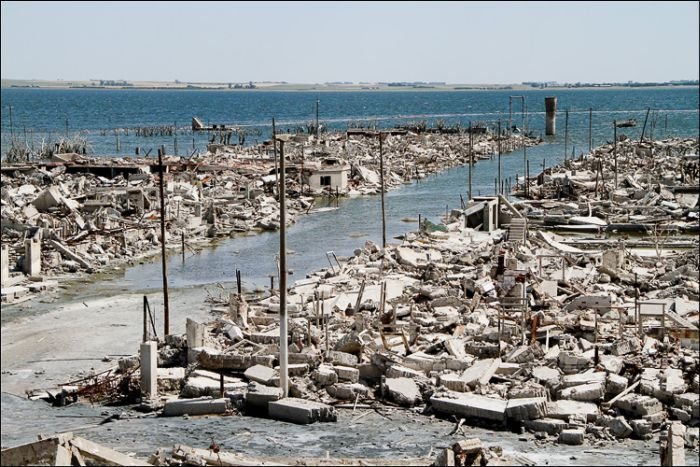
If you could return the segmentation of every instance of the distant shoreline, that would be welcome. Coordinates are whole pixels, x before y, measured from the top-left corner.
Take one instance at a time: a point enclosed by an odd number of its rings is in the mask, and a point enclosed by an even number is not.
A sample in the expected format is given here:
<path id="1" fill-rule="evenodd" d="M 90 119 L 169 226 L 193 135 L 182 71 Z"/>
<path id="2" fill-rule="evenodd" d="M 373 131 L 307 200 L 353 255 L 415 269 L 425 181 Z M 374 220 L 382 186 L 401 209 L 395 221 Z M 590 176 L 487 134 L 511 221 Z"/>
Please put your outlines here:
<path id="1" fill-rule="evenodd" d="M 199 84 L 185 83 L 143 82 L 130 82 L 126 85 L 97 85 L 93 82 L 81 81 L 14 80 L 3 78 L 0 82 L 0 89 L 10 89 L 107 90 L 115 90 L 126 91 L 133 90 L 172 91 L 207 91 L 252 92 L 280 91 L 287 92 L 387 92 L 444 92 L 467 91 L 534 91 L 553 92 L 565 90 L 603 90 L 668 89 L 698 89 L 700 85 L 690 84 L 671 84 L 640 86 L 559 86 L 537 87 L 519 84 L 506 85 L 486 84 L 447 84 L 425 85 L 402 85 L 370 84 L 366 85 L 356 84 L 349 85 L 339 84 L 298 84 L 254 83 L 255 88 L 239 88 L 229 87 L 224 83 L 203 83 Z"/>

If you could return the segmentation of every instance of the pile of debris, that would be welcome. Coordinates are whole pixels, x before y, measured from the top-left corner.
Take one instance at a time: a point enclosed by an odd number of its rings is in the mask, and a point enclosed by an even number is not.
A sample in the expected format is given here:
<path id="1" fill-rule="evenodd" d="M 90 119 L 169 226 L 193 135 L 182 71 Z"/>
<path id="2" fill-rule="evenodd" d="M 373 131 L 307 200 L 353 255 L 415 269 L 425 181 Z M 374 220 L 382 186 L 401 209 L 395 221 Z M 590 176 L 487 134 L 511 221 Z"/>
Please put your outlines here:
<path id="1" fill-rule="evenodd" d="M 697 238 L 686 239 L 694 248 L 681 253 L 663 246 L 650 253 L 626 245 L 622 237 L 591 250 L 588 237 L 560 238 L 541 230 L 533 233 L 526 216 L 503 197 L 482 197 L 473 199 L 463 210 L 453 210 L 442 229 L 426 229 L 406 235 L 400 243 L 381 248 L 369 241 L 337 267 L 320 270 L 295 283 L 288 291 L 289 398 L 280 398 L 280 304 L 278 294 L 255 298 L 234 293 L 211 309 L 216 318 L 205 325 L 188 319 L 186 335 L 142 343 L 140 358 L 141 392 L 146 406 L 168 415 L 223 413 L 235 410 L 298 423 L 335 422 L 337 408 L 387 404 L 493 427 L 529 430 L 538 443 L 550 442 L 601 445 L 630 438 L 648 439 L 657 434 L 672 441 L 667 445 L 697 447 L 700 418 L 698 268 Z"/>

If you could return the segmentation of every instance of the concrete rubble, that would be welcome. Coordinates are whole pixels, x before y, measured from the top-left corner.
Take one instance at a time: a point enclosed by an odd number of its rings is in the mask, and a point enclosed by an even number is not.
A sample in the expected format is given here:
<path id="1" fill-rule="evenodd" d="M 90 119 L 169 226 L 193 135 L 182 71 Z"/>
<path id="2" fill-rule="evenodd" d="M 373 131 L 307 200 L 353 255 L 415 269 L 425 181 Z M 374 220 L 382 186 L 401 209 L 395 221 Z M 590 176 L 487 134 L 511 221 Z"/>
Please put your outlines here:
<path id="1" fill-rule="evenodd" d="M 139 157 L 99 158 L 76 154 L 56 154 L 53 158 L 31 163 L 3 163 L 1 172 L 2 266 L 2 303 L 18 303 L 32 298 L 38 292 L 58 287 L 61 281 L 80 273 L 90 273 L 112 269 L 123 263 L 139 261 L 160 251 L 159 159 Z M 189 254 L 208 242 L 246 232 L 278 230 L 280 218 L 277 197 L 276 158 L 271 141 L 252 146 L 210 144 L 207 153 L 187 158 L 163 154 L 166 242 L 167 249 Z M 347 132 L 326 134 L 321 139 L 298 134 L 284 147 L 287 164 L 287 223 L 293 223 L 298 216 L 312 212 L 318 199 L 379 193 L 379 143 L 376 137 Z M 386 174 L 385 187 L 389 189 L 466 162 L 470 154 L 463 148 L 468 134 L 418 134 L 402 130 L 385 141 L 383 151 Z M 475 134 L 474 160 L 490 157 L 497 149 L 496 134 Z M 501 137 L 502 151 L 507 152 L 539 141 L 519 135 Z"/>
<path id="2" fill-rule="evenodd" d="M 215 396 L 230 400 L 233 409 L 268 408 L 268 416 L 300 423 L 333 420 L 333 408 L 386 404 L 496 427 L 528 430 L 541 442 L 600 446 L 630 438 L 649 439 L 669 426 L 668 444 L 677 447 L 682 426 L 691 429 L 699 424 L 698 281 L 698 236 L 683 234 L 698 230 L 698 203 L 679 188 L 698 185 L 697 140 L 636 143 L 623 140 L 617 147 L 627 163 L 618 163 L 620 188 L 612 189 L 609 145 L 595 150 L 592 155 L 549 170 L 532 180 L 530 196 L 540 198 L 557 179 L 558 197 L 570 196 L 572 200 L 527 200 L 511 204 L 503 197 L 471 201 L 463 210 L 454 210 L 439 229 L 427 225 L 384 249 L 369 241 L 337 267 L 314 272 L 288 289 L 290 398 L 279 400 L 279 294 L 237 296 L 215 305 L 216 317 L 205 325 L 203 338 L 190 349 L 184 339 L 157 342 L 159 354 L 193 354 L 182 379 L 183 388 L 203 369 L 244 383 Z M 552 234 L 551 215 L 566 218 L 583 213 L 617 227 L 608 229 L 588 218 L 583 226 L 595 226 L 595 238 L 570 233 L 565 227 Z M 597 160 L 604 165 L 604 176 L 597 182 L 612 195 L 601 199 L 592 193 L 593 185 L 582 180 Z M 229 331 L 242 299 L 247 303 L 247 322 L 233 338 Z M 625 231 L 623 226 L 652 224 L 658 228 L 632 240 L 615 232 Z M 473 218 L 496 208 L 497 222 L 489 227 L 471 228 Z M 472 448 L 454 447 L 441 455 L 439 465 L 456 465 L 455 456 Z M 658 225 L 676 226 L 675 235 L 660 239 Z M 515 240 L 510 234 L 525 219 L 526 231 Z M 187 395 L 178 391 L 157 394 L 163 400 Z M 684 436 L 687 447 L 697 447 L 697 436 Z M 680 177 L 673 175 L 680 163 L 684 168 Z"/>

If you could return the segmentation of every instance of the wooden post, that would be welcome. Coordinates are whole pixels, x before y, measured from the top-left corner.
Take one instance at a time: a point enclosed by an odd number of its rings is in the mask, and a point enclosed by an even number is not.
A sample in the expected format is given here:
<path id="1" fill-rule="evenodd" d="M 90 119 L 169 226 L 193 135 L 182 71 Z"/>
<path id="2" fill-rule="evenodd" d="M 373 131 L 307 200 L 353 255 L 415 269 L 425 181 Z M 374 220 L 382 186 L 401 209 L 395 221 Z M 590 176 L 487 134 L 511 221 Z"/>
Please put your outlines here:
<path id="1" fill-rule="evenodd" d="M 650 109 L 651 108 L 648 108 L 646 114 L 643 126 L 642 132 L 640 138 L 640 146 L 643 141 L 648 118 L 649 117 Z"/>
<path id="2" fill-rule="evenodd" d="M 185 231 L 181 232 L 181 241 L 182 257 L 183 263 L 185 260 L 185 236 L 184 232 Z"/>
<path id="3" fill-rule="evenodd" d="M 525 179 L 526 187 L 525 194 L 526 192 L 526 197 L 529 197 L 529 159 L 528 161 L 526 157 L 526 175 Z"/>
<path id="4" fill-rule="evenodd" d="M 618 183 L 617 159 L 617 124 L 615 119 L 613 123 L 614 125 L 614 148 L 613 152 L 614 160 L 614 183 L 615 189 L 617 189 Z"/>
<path id="5" fill-rule="evenodd" d="M 147 322 L 147 298 L 144 294 L 143 301 L 143 335 L 142 342 L 146 343 L 148 339 Z"/>
<path id="6" fill-rule="evenodd" d="M 666 327 L 665 329 L 666 319 L 666 303 L 662 303 L 662 321 L 661 338 L 662 342 L 664 341 L 666 333 Z"/>
<path id="7" fill-rule="evenodd" d="M 384 194 L 385 188 L 384 175 L 383 152 L 383 136 L 381 132 L 379 134 L 379 144 L 380 164 L 381 200 L 381 209 L 382 231 L 382 247 L 386 249 L 386 228 L 385 205 Z"/>
<path id="8" fill-rule="evenodd" d="M 287 310 L 286 302 L 287 298 L 287 289 L 286 240 L 286 195 L 285 172 L 284 141 L 280 141 L 280 182 L 279 191 L 280 213 L 280 276 L 279 280 L 280 296 L 280 381 L 283 399 L 288 396 L 288 373 Z"/>
<path id="9" fill-rule="evenodd" d="M 242 290 L 241 275 L 240 270 L 237 269 L 236 272 L 236 278 L 238 295 L 240 296 L 242 294 Z"/>
<path id="10" fill-rule="evenodd" d="M 588 135 L 589 149 L 589 153 L 593 152 L 592 151 L 592 108 L 589 108 L 589 128 Z"/>
<path id="11" fill-rule="evenodd" d="M 162 160 L 162 155 L 163 151 L 159 149 L 158 153 L 158 157 L 160 176 L 159 186 L 160 198 L 160 219 L 161 241 L 162 270 L 162 274 L 164 301 L 164 336 L 169 335 L 169 305 L 168 292 L 167 269 L 165 223 L 164 181 L 164 177 L 165 175 Z"/>

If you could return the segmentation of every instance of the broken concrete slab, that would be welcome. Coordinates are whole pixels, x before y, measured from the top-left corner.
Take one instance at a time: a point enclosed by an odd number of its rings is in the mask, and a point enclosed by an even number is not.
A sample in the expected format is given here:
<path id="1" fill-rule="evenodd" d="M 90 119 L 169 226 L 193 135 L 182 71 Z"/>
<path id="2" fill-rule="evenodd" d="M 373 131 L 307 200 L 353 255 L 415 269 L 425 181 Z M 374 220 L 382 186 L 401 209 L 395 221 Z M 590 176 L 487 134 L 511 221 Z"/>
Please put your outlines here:
<path id="1" fill-rule="evenodd" d="M 461 394 L 455 393 L 445 395 L 435 395 L 431 397 L 430 404 L 436 412 L 464 417 L 471 417 L 504 422 L 506 419 L 507 400 L 490 398 L 473 394 Z"/>
<path id="2" fill-rule="evenodd" d="M 593 422 L 599 414 L 599 410 L 597 405 L 593 403 L 568 400 L 560 400 L 556 401 L 547 402 L 547 417 L 559 419 L 568 421 L 571 416 L 583 416 L 589 422 Z"/>
<path id="3" fill-rule="evenodd" d="M 244 377 L 251 381 L 259 383 L 265 385 L 271 385 L 272 380 L 278 375 L 273 369 L 266 366 L 260 365 L 255 365 L 245 370 Z"/>
<path id="4" fill-rule="evenodd" d="M 466 385 L 474 387 L 478 384 L 481 385 L 486 385 L 499 367 L 501 363 L 501 358 L 496 358 L 494 359 L 476 360 L 473 365 L 462 373 L 460 378 Z"/>
<path id="5" fill-rule="evenodd" d="M 229 408 L 229 400 L 225 398 L 215 399 L 207 397 L 196 399 L 173 399 L 166 401 L 163 410 L 163 416 L 195 415 L 218 414 L 225 413 Z"/>
<path id="6" fill-rule="evenodd" d="M 317 422 L 337 422 L 337 413 L 333 407 L 322 403 L 293 398 L 286 398 L 280 400 L 268 403 L 268 413 L 271 418 L 278 420 L 286 421 L 299 424 L 309 424 Z"/>
<path id="7" fill-rule="evenodd" d="M 422 403 L 422 397 L 417 384 L 413 379 L 401 377 L 403 378 L 387 378 L 384 383 L 383 390 L 389 399 L 402 406 L 410 407 Z"/>
<path id="8" fill-rule="evenodd" d="M 507 403 L 506 414 L 508 421 L 519 421 L 538 419 L 545 417 L 547 414 L 547 401 L 545 397 L 534 397 L 530 398 L 509 399 Z"/>

